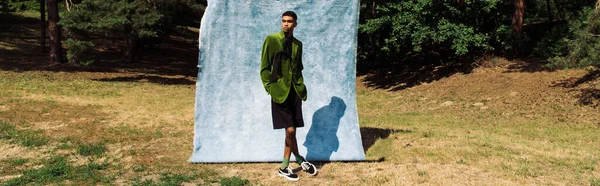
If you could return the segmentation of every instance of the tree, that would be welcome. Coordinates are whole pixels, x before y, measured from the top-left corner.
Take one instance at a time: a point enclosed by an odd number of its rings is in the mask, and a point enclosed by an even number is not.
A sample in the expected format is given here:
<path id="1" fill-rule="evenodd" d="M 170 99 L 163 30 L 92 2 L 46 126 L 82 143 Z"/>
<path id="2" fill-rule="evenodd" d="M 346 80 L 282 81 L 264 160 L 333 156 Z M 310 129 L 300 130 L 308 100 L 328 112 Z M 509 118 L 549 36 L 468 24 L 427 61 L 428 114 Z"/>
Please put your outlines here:
<path id="1" fill-rule="evenodd" d="M 54 63 L 62 63 L 62 55 L 61 32 L 61 27 L 57 24 L 59 21 L 58 0 L 47 0 L 48 18 L 49 41 L 50 51 L 50 61 Z"/>
<path id="2" fill-rule="evenodd" d="M 566 65 L 562 67 L 584 67 L 593 66 L 600 67 L 600 53 L 597 51 L 600 51 L 600 0 L 598 0 L 593 10 L 588 10 L 590 11 L 586 21 L 582 29 L 577 32 L 577 38 L 575 39 L 570 47 L 570 51 L 569 55 L 566 60 L 559 58 L 558 61 L 562 60 Z"/>
<path id="3" fill-rule="evenodd" d="M 122 48 L 123 54 L 123 60 L 127 62 L 134 62 L 140 48 L 148 46 L 157 46 L 162 40 L 167 39 L 177 25 L 194 26 L 198 26 L 207 1 L 202 0 L 86 0 L 75 6 L 78 8 L 72 8 L 70 12 L 66 14 L 60 24 L 64 26 L 69 39 L 65 40 L 65 44 L 68 50 L 67 56 L 70 62 L 87 64 L 91 63 L 93 59 L 84 59 L 89 56 L 90 48 L 94 45 L 91 38 L 104 37 L 109 36 L 114 39 L 122 39 L 127 44 Z"/>
<path id="4" fill-rule="evenodd" d="M 512 19 L 512 29 L 516 36 L 519 38 L 521 37 L 523 24 L 524 19 L 525 7 L 525 0 L 514 0 L 513 5 L 514 3 L 515 9 Z"/>
<path id="5" fill-rule="evenodd" d="M 42 51 L 42 52 L 46 52 L 45 47 L 46 26 L 45 5 L 44 0 L 39 0 L 40 4 L 40 16 L 41 34 L 40 43 Z"/>
<path id="6" fill-rule="evenodd" d="M 366 58 L 370 56 L 379 56 L 384 58 L 377 61 L 401 60 L 418 56 L 425 53 L 436 55 L 441 59 L 450 56 L 461 56 L 476 48 L 487 48 L 489 36 L 481 32 L 479 27 L 487 22 L 495 6 L 500 1 L 494 0 L 488 1 L 471 1 L 467 2 L 453 1 L 396 1 L 377 4 L 375 8 L 376 13 L 361 13 L 361 22 L 359 26 L 360 35 L 359 40 L 360 44 L 359 49 L 359 58 Z M 460 12 L 457 7 L 457 3 L 470 3 L 470 5 L 478 8 L 465 8 Z M 364 11 L 372 8 L 363 5 L 360 10 Z"/>

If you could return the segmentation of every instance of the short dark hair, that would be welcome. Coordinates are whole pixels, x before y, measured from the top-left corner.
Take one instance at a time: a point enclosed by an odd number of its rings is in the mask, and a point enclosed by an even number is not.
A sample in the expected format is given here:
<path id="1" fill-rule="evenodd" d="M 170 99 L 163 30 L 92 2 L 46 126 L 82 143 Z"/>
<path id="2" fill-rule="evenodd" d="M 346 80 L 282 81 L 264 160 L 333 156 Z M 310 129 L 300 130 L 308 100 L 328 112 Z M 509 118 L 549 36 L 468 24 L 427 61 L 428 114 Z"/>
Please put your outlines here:
<path id="1" fill-rule="evenodd" d="M 295 21 L 297 21 L 297 16 L 295 12 L 291 11 L 287 11 L 283 13 L 282 16 L 282 17 L 287 16 L 292 16 L 290 17 L 294 18 Z"/>

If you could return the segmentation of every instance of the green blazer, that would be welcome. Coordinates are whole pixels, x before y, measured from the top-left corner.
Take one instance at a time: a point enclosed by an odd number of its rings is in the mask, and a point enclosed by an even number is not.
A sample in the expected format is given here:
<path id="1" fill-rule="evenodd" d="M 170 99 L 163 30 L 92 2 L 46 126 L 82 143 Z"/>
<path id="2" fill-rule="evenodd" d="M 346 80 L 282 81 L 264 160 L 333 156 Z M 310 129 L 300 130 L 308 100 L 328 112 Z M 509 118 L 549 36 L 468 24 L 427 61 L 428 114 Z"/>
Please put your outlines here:
<path id="1" fill-rule="evenodd" d="M 283 103 L 287 97 L 292 85 L 294 86 L 295 92 L 302 100 L 306 101 L 307 97 L 307 93 L 302 74 L 303 67 L 302 65 L 302 42 L 293 37 L 292 47 L 291 60 L 286 58 L 281 62 L 281 77 L 278 77 L 276 82 L 271 83 L 270 80 L 271 73 L 273 70 L 273 61 L 276 54 L 282 50 L 283 46 L 282 46 L 285 41 L 285 36 L 283 31 L 279 32 L 268 35 L 265 39 L 262 50 L 260 70 L 260 74 L 263 85 L 267 93 L 271 95 L 272 100 L 276 103 Z"/>

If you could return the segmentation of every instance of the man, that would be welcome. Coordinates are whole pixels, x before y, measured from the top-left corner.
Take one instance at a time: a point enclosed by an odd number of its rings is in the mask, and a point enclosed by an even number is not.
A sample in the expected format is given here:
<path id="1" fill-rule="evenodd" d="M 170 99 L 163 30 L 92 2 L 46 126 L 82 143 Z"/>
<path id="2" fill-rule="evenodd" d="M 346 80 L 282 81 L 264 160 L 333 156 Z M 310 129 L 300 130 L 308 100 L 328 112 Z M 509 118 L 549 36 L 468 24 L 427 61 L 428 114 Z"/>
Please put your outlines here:
<path id="1" fill-rule="evenodd" d="M 293 181 L 300 179 L 289 167 L 289 160 L 292 152 L 294 155 L 295 159 L 308 174 L 313 176 L 317 174 L 317 170 L 315 166 L 303 158 L 298 152 L 296 136 L 296 128 L 304 126 L 302 115 L 302 101 L 306 101 L 307 97 L 307 93 L 302 74 L 303 67 L 302 62 L 302 42 L 292 36 L 294 29 L 297 25 L 297 15 L 292 11 L 285 11 L 282 16 L 282 31 L 268 35 L 265 40 L 262 50 L 260 73 L 261 79 L 267 93 L 271 95 L 271 105 L 273 124 L 273 129 L 285 129 L 285 139 L 284 156 L 281 166 L 278 171 L 278 175 Z"/>

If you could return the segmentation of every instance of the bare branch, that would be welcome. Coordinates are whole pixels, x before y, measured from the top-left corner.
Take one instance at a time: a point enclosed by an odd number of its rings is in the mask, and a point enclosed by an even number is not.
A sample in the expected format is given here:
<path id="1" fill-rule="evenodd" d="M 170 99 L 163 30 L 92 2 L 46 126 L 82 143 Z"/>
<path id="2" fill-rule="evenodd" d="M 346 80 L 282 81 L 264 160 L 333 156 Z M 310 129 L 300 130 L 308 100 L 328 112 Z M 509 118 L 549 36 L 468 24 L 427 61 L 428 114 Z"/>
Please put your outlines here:
<path id="1" fill-rule="evenodd" d="M 70 12 L 70 7 L 69 0 L 65 0 L 65 1 L 67 12 Z"/>
<path id="2" fill-rule="evenodd" d="M 75 4 L 71 1 L 73 0 L 65 0 L 66 8 L 69 13 L 71 9 L 72 8 L 77 8 L 77 4 Z"/>

